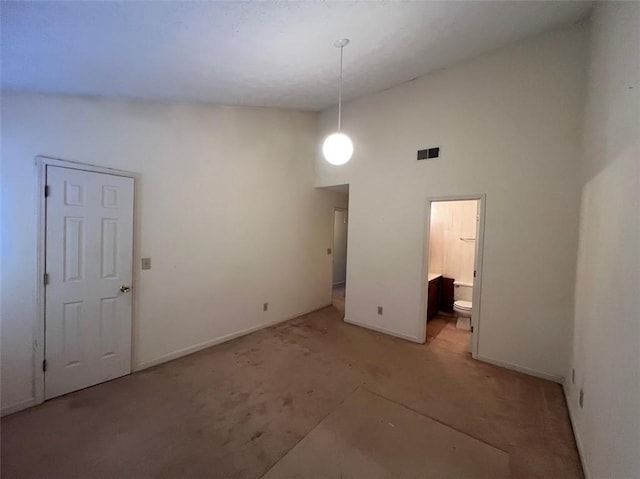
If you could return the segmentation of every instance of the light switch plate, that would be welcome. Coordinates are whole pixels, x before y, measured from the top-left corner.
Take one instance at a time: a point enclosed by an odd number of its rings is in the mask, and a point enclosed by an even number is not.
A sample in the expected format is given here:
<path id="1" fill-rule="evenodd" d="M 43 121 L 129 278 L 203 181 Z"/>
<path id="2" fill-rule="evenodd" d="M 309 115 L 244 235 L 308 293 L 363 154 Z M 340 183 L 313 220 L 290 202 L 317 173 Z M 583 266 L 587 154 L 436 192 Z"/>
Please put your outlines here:
<path id="1" fill-rule="evenodd" d="M 151 268 L 151 258 L 142 258 L 141 261 L 141 266 L 142 270 L 150 270 Z"/>

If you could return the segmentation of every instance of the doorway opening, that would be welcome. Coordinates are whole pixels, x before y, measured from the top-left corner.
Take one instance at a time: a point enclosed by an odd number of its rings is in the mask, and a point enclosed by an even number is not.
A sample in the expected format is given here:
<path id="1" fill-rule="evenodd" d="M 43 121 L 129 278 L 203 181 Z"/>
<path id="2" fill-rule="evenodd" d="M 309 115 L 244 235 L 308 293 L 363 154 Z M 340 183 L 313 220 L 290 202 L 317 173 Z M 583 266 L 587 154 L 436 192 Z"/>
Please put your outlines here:
<path id="1" fill-rule="evenodd" d="M 320 187 L 320 189 L 330 192 L 331 200 L 333 207 L 331 211 L 331 216 L 325 216 L 327 223 L 331 222 L 332 230 L 331 243 L 327 245 L 326 253 L 331 259 L 330 283 L 326 285 L 327 289 L 327 293 L 331 291 L 331 303 L 344 317 L 346 306 L 347 280 L 347 252 L 348 248 L 349 198 L 349 184 L 336 185 Z"/>
<path id="2" fill-rule="evenodd" d="M 348 208 L 335 207 L 333 211 L 333 219 L 332 272 L 332 303 L 334 307 L 344 314 L 345 310 L 346 286 L 347 247 L 348 237 Z"/>
<path id="3" fill-rule="evenodd" d="M 484 195 L 440 198 L 430 199 L 427 204 L 425 250 L 425 281 L 423 322 L 426 342 L 466 355 L 477 356 L 479 331 L 481 273 L 484 226 Z"/>

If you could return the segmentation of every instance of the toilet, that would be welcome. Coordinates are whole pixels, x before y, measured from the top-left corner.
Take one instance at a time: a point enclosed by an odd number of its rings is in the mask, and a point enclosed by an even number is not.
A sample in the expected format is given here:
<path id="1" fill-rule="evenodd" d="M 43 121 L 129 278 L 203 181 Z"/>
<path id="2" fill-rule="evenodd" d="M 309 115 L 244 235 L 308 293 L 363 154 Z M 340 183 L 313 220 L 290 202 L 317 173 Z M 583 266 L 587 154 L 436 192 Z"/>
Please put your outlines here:
<path id="1" fill-rule="evenodd" d="M 454 302 L 453 309 L 458 319 L 456 325 L 457 328 L 471 331 L 472 302 L 473 288 L 473 284 L 459 281 L 454 281 Z"/>

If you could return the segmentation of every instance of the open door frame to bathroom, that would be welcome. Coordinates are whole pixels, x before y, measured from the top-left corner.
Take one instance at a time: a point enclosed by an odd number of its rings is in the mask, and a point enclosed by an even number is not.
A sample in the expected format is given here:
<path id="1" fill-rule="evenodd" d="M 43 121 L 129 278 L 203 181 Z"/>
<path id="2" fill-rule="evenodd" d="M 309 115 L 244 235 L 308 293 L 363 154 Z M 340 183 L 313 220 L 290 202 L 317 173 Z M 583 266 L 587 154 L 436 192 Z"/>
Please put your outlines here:
<path id="1" fill-rule="evenodd" d="M 473 359 L 478 357 L 481 317 L 481 298 L 482 276 L 486 199 L 486 194 L 428 197 L 426 203 L 425 230 L 424 238 L 423 259 L 422 265 L 423 269 L 421 279 L 422 302 L 419 320 L 422 342 L 426 342 L 427 324 L 425 319 L 427 315 L 428 287 L 428 266 L 431 208 L 432 202 L 451 201 L 478 200 L 478 219 L 476 232 L 474 281 L 472 299 L 473 309 L 471 321 L 472 329 L 471 347 Z"/>

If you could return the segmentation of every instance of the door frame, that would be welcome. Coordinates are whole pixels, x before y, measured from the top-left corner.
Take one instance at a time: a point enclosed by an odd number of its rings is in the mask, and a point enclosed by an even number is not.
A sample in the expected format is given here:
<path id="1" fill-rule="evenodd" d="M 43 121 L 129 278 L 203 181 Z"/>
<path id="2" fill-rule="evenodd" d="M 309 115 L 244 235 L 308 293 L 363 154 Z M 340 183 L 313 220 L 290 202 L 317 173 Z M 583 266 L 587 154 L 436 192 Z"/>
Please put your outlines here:
<path id="1" fill-rule="evenodd" d="M 486 216 L 486 194 L 471 194 L 467 195 L 435 196 L 426 198 L 426 208 L 424 240 L 421 282 L 422 286 L 421 297 L 422 301 L 420 311 L 420 327 L 422 343 L 426 342 L 427 325 L 428 277 L 429 244 L 430 232 L 431 206 L 432 202 L 477 200 L 479 212 L 475 250 L 474 254 L 476 275 L 474 279 L 474 284 L 472 296 L 473 311 L 471 321 L 472 329 L 472 358 L 477 359 L 479 350 L 481 307 L 481 297 L 484 243 L 485 220 Z"/>
<path id="2" fill-rule="evenodd" d="M 46 199 L 44 193 L 46 182 L 46 171 L 48 166 L 52 166 L 64 168 L 131 178 L 134 182 L 133 213 L 132 300 L 131 364 L 130 368 L 132 372 L 136 363 L 137 323 L 138 313 L 137 294 L 138 274 L 136 266 L 138 259 L 138 244 L 139 232 L 137 191 L 140 175 L 136 173 L 50 157 L 44 156 L 36 156 L 36 168 L 37 222 L 37 272 L 36 276 L 37 312 L 33 329 L 33 382 L 34 404 L 42 404 L 45 400 L 45 375 L 43 369 L 43 363 L 45 356 L 46 339 L 45 334 L 45 309 L 46 311 L 44 277 L 46 265 Z"/>
<path id="3" fill-rule="evenodd" d="M 332 212 L 332 255 L 331 253 L 332 260 L 331 281 L 331 285 L 332 289 L 335 284 L 341 284 L 339 283 L 333 283 L 333 275 L 335 252 L 335 215 L 336 211 L 343 211 L 347 213 L 347 225 L 348 223 L 348 207 L 340 207 L 334 206 Z M 345 261 L 345 285 L 346 283 L 346 259 Z M 347 250 L 346 254 L 348 259 L 348 238 L 347 241 Z M 348 231 L 347 233 L 347 239 L 348 237 Z"/>

